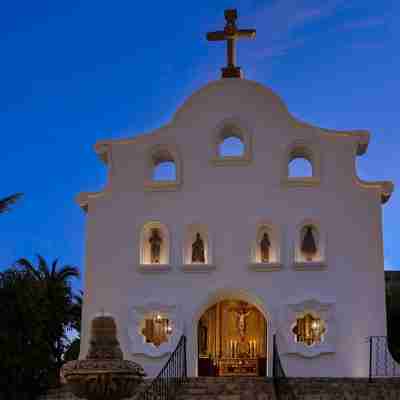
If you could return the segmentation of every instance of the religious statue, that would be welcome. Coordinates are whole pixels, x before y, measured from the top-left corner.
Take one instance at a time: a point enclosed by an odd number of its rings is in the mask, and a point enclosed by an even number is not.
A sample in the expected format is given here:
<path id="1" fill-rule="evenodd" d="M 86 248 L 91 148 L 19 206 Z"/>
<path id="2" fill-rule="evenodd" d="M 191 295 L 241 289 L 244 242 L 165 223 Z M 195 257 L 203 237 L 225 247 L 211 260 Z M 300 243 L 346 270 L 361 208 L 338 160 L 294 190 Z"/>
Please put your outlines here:
<path id="1" fill-rule="evenodd" d="M 160 262 L 161 250 L 162 239 L 157 228 L 151 230 L 151 236 L 149 240 L 151 250 L 150 255 L 151 263 L 154 264 L 159 264 Z"/>
<path id="2" fill-rule="evenodd" d="M 269 238 L 268 233 L 265 232 L 260 243 L 260 250 L 261 258 L 261 262 L 265 263 L 269 262 L 269 252 L 271 243 L 270 242 Z"/>
<path id="3" fill-rule="evenodd" d="M 313 232 L 313 227 L 311 226 L 307 226 L 305 227 L 306 231 L 303 238 L 301 246 L 301 250 L 305 257 L 307 261 L 312 261 L 317 252 L 317 248 L 314 237 Z"/>
<path id="4" fill-rule="evenodd" d="M 200 235 L 200 233 L 197 233 L 195 242 L 192 245 L 192 262 L 195 263 L 205 263 L 205 258 L 204 243 Z"/>
<path id="5" fill-rule="evenodd" d="M 231 309 L 236 313 L 237 317 L 237 324 L 239 335 L 242 337 L 244 337 L 246 333 L 246 318 L 251 314 L 251 310 L 246 306 L 246 303 L 245 303 L 239 307 Z"/>

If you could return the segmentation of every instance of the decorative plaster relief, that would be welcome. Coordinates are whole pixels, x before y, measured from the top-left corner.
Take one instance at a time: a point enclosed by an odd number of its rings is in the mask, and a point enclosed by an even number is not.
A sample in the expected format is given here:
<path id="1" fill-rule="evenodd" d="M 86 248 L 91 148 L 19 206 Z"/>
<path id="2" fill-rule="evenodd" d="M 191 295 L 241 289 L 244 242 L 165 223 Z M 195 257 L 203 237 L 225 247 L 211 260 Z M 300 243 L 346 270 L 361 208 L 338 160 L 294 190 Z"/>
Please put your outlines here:
<path id="1" fill-rule="evenodd" d="M 279 321 L 279 337 L 283 338 L 282 345 L 282 353 L 287 354 L 294 354 L 309 358 L 316 357 L 323 354 L 336 352 L 337 336 L 337 330 L 335 314 L 336 301 L 321 301 L 313 298 L 302 301 L 295 301 L 285 305 L 281 310 Z M 302 343 L 297 343 L 294 336 L 293 329 L 296 323 L 297 318 L 301 318 L 308 313 L 320 318 L 324 321 L 326 329 L 324 336 L 324 340 L 320 343 L 309 346 Z"/>
<path id="2" fill-rule="evenodd" d="M 171 304 L 161 303 L 155 300 L 150 300 L 142 304 L 132 308 L 130 325 L 128 323 L 128 335 L 130 339 L 131 353 L 134 355 L 140 355 L 152 358 L 159 358 L 164 356 L 173 352 L 177 345 L 179 340 L 183 333 L 183 323 L 182 314 L 177 304 Z M 172 332 L 168 337 L 168 341 L 160 344 L 157 348 L 153 343 L 146 343 L 145 338 L 142 333 L 143 323 L 146 318 L 150 318 L 160 313 L 164 318 L 168 318 L 172 328 Z"/>

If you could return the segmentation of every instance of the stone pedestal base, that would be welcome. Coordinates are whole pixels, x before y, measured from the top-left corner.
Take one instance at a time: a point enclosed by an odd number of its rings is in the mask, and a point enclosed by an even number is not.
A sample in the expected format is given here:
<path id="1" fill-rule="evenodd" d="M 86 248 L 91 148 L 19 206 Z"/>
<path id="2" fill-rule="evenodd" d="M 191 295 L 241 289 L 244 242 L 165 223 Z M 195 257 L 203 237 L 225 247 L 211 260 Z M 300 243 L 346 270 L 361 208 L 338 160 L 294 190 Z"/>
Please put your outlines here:
<path id="1" fill-rule="evenodd" d="M 243 74 L 241 68 L 239 67 L 224 67 L 226 68 L 222 68 L 222 78 L 243 78 Z"/>

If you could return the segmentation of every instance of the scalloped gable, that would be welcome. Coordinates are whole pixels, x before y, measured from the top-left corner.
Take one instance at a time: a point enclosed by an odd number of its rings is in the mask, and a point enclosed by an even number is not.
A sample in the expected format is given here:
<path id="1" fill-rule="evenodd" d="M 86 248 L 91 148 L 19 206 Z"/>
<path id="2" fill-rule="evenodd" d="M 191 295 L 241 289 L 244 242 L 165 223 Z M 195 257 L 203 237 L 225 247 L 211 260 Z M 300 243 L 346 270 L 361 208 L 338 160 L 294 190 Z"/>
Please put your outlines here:
<path id="1" fill-rule="evenodd" d="M 221 110 L 226 113 L 227 105 L 230 101 L 237 105 L 232 99 L 239 98 L 242 103 L 247 104 L 247 110 L 249 110 L 248 104 L 259 110 L 264 110 L 265 115 L 287 121 L 288 125 L 294 128 L 305 129 L 309 130 L 311 134 L 316 136 L 320 135 L 331 140 L 347 140 L 355 144 L 355 155 L 364 155 L 368 147 L 370 136 L 369 132 L 365 130 L 355 130 L 339 131 L 318 127 L 300 120 L 291 114 L 282 99 L 269 88 L 257 82 L 243 79 L 222 79 L 209 83 L 193 93 L 176 111 L 170 122 L 153 131 L 122 139 L 108 139 L 97 142 L 94 147 L 97 154 L 104 163 L 111 164 L 111 145 L 119 145 L 128 144 L 141 145 L 160 140 L 162 142 L 166 135 L 181 127 L 190 128 L 194 122 L 202 118 L 206 119 L 210 116 L 215 119 L 216 113 L 215 104 L 221 104 Z M 387 203 L 394 189 L 394 185 L 390 181 L 376 182 L 367 182 L 355 177 L 355 182 L 363 188 L 379 188 L 382 203 Z M 80 196 L 78 203 L 83 209 L 87 208 L 88 198 L 101 194 L 97 193 L 85 193 Z M 86 202 L 82 199 L 86 197 Z"/>
<path id="2" fill-rule="evenodd" d="M 123 144 L 147 142 L 152 137 L 162 134 L 165 130 L 173 128 L 182 124 L 186 121 L 192 121 L 198 119 L 200 113 L 204 114 L 209 112 L 213 112 L 210 99 L 215 98 L 219 101 L 235 94 L 244 94 L 252 99 L 253 104 L 257 104 L 259 108 L 263 107 L 268 114 L 285 118 L 291 122 L 292 126 L 297 127 L 309 128 L 321 134 L 325 134 L 335 138 L 353 138 L 357 143 L 357 155 L 361 155 L 365 153 L 367 149 L 369 141 L 369 133 L 364 130 L 352 130 L 340 131 L 321 128 L 299 120 L 291 114 L 282 99 L 269 88 L 257 82 L 243 79 L 223 79 L 211 82 L 193 93 L 176 111 L 169 123 L 151 132 L 139 134 L 129 138 L 101 140 L 95 144 L 95 151 L 103 162 L 108 163 L 109 144 Z"/>

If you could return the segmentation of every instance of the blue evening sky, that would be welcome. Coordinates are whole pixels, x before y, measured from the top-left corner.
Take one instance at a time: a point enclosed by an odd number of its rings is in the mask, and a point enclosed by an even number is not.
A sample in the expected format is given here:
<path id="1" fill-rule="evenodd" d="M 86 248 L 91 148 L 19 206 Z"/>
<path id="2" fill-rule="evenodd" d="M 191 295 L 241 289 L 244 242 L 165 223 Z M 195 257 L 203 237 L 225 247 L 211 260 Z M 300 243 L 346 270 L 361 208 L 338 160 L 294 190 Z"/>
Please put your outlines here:
<path id="1" fill-rule="evenodd" d="M 2 1 L 0 9 L 0 92 L 1 178 L 0 197 L 20 191 L 26 195 L 12 212 L 0 217 L 0 267 L 4 268 L 20 257 L 32 258 L 38 252 L 50 260 L 58 257 L 61 263 L 84 266 L 85 216 L 73 200 L 78 191 L 100 190 L 105 181 L 105 168 L 95 155 L 93 145 L 98 139 L 124 137 L 150 130 L 168 121 L 175 109 L 196 89 L 219 76 L 225 60 L 225 44 L 206 42 L 205 32 L 223 27 L 223 9 L 237 7 L 240 27 L 257 29 L 257 40 L 241 41 L 238 47 L 238 59 L 247 76 L 271 87 L 284 99 L 293 115 L 323 127 L 339 129 L 369 129 L 372 134 L 368 153 L 358 159 L 358 172 L 362 178 L 372 180 L 390 179 L 400 188 L 399 155 L 400 151 L 399 108 L 400 78 L 400 2 L 387 0 L 246 0 L 158 1 L 154 2 L 86 0 L 55 1 L 51 0 Z M 400 268 L 400 198 L 396 192 L 383 208 L 384 221 L 385 263 L 387 269 Z"/>

